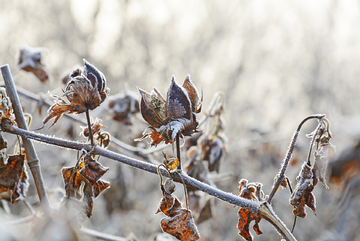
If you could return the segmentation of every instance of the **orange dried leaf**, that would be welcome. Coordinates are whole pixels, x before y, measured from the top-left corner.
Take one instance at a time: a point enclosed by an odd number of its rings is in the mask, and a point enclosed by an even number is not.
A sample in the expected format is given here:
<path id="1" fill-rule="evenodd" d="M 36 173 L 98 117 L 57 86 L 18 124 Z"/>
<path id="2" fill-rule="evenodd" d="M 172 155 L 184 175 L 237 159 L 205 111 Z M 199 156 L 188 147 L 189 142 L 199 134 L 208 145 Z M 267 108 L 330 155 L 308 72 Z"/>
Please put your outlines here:
<path id="1" fill-rule="evenodd" d="M 86 155 L 84 159 L 84 161 L 85 167 L 80 170 L 80 174 L 88 180 L 90 181 L 90 183 L 94 184 L 110 169 L 107 167 L 102 166 L 99 162 L 93 159 L 92 159 L 90 155 Z"/>
<path id="2" fill-rule="evenodd" d="M 102 180 L 98 180 L 94 185 L 93 183 L 94 194 L 95 198 L 103 191 L 108 188 L 110 187 L 110 183 L 106 181 Z"/>
<path id="3" fill-rule="evenodd" d="M 8 119 L 15 125 L 16 125 L 15 116 L 13 112 L 12 104 L 9 98 L 8 96 L 7 98 L 6 89 L 2 87 L 0 89 L 0 120 L 4 119 L 2 118 L 6 118 Z"/>
<path id="4" fill-rule="evenodd" d="M 76 197 L 77 199 L 81 199 L 81 191 L 83 190 L 80 190 L 82 180 L 84 180 L 84 179 L 79 173 L 79 167 L 64 167 L 63 169 L 62 167 L 63 180 L 64 180 L 66 195 L 68 197 Z"/>
<path id="5" fill-rule="evenodd" d="M 26 192 L 28 189 L 29 185 L 28 181 L 28 177 L 27 173 L 25 169 L 23 169 L 23 171 L 21 175 L 19 180 L 15 183 L 11 191 L 12 195 L 11 194 L 10 200 L 13 204 L 14 203 L 21 199 L 25 198 Z"/>
<path id="6" fill-rule="evenodd" d="M 22 155 L 12 155 L 14 156 L 9 156 L 9 157 L 6 164 L 2 162 L 1 164 L 0 162 L 0 186 L 7 188 L 10 188 L 20 179 L 23 172 L 24 164 L 24 156 Z"/>
<path id="7" fill-rule="evenodd" d="M 163 231 L 172 235 L 180 240 L 187 241 L 187 240 L 194 241 L 199 239 L 200 235 L 198 230 L 195 224 L 192 216 L 191 211 L 181 207 L 181 203 L 177 198 L 166 192 L 163 186 L 161 186 L 163 197 L 159 205 L 158 211 L 155 213 L 162 212 L 169 217 L 161 219 L 161 227 Z"/>
<path id="8" fill-rule="evenodd" d="M 239 217 L 238 228 L 240 232 L 239 234 L 246 240 L 253 240 L 253 237 L 249 231 L 249 228 L 251 221 L 255 221 L 253 228 L 258 235 L 261 235 L 262 233 L 260 230 L 258 225 L 261 220 L 261 216 L 243 208 L 240 208 L 238 212 Z M 263 200 L 264 196 L 262 189 L 258 195 L 257 190 L 258 186 L 262 187 L 262 184 L 256 183 L 250 183 L 245 179 L 241 179 L 239 183 L 240 184 L 238 197 L 239 196 L 247 199 L 259 201 L 261 201 L 257 199 L 259 195 Z"/>
<path id="9" fill-rule="evenodd" d="M 184 207 L 178 215 L 171 218 L 163 218 L 161 221 L 161 227 L 163 231 L 172 235 L 180 240 L 185 241 L 195 241 L 199 239 L 200 235 L 198 230 L 194 222 L 191 212 L 186 209 L 185 210 Z"/>

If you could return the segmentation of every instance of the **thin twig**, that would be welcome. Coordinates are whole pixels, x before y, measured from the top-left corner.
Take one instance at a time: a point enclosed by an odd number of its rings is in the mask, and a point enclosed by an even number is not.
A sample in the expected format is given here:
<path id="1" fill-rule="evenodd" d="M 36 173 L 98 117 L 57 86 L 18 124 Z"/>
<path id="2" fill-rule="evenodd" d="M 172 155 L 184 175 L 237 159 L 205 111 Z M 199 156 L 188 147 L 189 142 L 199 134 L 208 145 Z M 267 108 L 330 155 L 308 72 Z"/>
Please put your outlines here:
<path id="1" fill-rule="evenodd" d="M 50 206 L 43 179 L 40 166 L 40 161 L 37 155 L 34 147 L 32 141 L 24 137 L 23 138 L 23 143 L 25 148 L 27 159 L 28 166 L 29 166 L 33 176 L 37 190 L 38 194 L 40 200 L 43 205 L 44 210 L 48 211 L 50 208 Z M 6 91 L 12 103 L 13 108 L 16 118 L 17 123 L 20 128 L 27 130 L 26 120 L 25 120 L 21 105 L 16 90 L 10 71 L 9 64 L 1 66 L 1 70 L 6 87 Z"/>
<path id="2" fill-rule="evenodd" d="M 108 234 L 107 234 L 90 229 L 83 227 L 81 227 L 79 231 L 83 234 L 85 234 L 97 238 L 95 239 L 110 241 L 128 241 L 129 239 L 124 238 Z"/>
<path id="3" fill-rule="evenodd" d="M 282 166 L 278 175 L 278 179 L 277 180 L 273 186 L 268 199 L 268 203 L 271 203 L 271 201 L 280 185 L 280 184 L 285 176 L 285 172 L 292 155 L 300 130 L 303 124 L 307 121 L 311 119 L 320 119 L 325 117 L 326 116 L 322 114 L 318 114 L 316 115 L 312 115 L 305 118 L 299 125 L 297 129 L 294 133 L 291 142 L 284 159 L 282 165 Z"/>
<path id="4" fill-rule="evenodd" d="M 87 123 L 89 131 L 89 137 L 91 145 L 94 145 L 94 140 L 92 131 L 91 127 L 91 123 L 89 110 L 87 107 L 86 113 Z"/>
<path id="5" fill-rule="evenodd" d="M 167 145 L 157 147 L 157 148 L 148 149 L 144 149 L 132 146 L 123 142 L 113 137 L 112 138 L 111 144 L 124 150 L 128 152 L 138 156 L 149 162 L 154 162 L 147 156 L 153 153 L 161 150 L 167 147 Z M 38 102 L 42 102 L 43 104 L 47 106 L 51 106 L 52 104 L 51 102 L 46 100 L 42 100 L 42 97 L 24 89 L 20 87 L 17 87 L 17 93 L 25 97 Z M 86 121 L 80 118 L 74 117 L 74 115 L 68 114 L 64 114 L 64 116 L 83 125 L 87 125 Z"/>
<path id="6" fill-rule="evenodd" d="M 179 162 L 178 169 L 179 172 L 183 171 L 182 170 L 181 163 L 181 159 L 180 144 L 180 135 L 179 132 L 176 136 L 176 141 L 175 139 L 176 145 L 177 157 Z"/>
<path id="7" fill-rule="evenodd" d="M 307 158 L 307 163 L 310 167 L 311 166 L 311 162 L 310 162 L 312 150 L 317 134 L 318 133 L 320 128 L 322 127 L 323 123 L 323 117 L 322 119 L 321 117 L 320 122 L 317 127 L 315 131 L 314 130 L 314 134 L 311 141 L 309 150 Z"/>

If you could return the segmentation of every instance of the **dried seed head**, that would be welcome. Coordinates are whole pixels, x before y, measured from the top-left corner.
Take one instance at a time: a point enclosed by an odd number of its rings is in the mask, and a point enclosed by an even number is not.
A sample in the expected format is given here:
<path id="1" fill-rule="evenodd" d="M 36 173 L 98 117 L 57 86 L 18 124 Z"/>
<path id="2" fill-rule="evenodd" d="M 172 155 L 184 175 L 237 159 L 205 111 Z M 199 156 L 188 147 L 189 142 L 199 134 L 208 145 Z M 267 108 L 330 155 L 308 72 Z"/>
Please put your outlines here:
<path id="1" fill-rule="evenodd" d="M 144 133 L 142 138 L 137 140 L 141 140 L 147 137 L 151 137 L 153 141 L 152 141 L 151 145 L 156 145 L 163 141 L 166 143 L 172 143 L 178 133 L 184 136 L 189 136 L 195 132 L 198 125 L 196 118 L 196 113 L 199 113 L 201 108 L 201 102 L 198 96 L 197 90 L 191 81 L 189 74 L 184 82 L 183 86 L 179 86 L 176 82 L 174 76 L 172 76 L 171 84 L 167 93 L 167 98 L 165 99 L 155 87 L 151 93 L 149 93 L 137 87 L 141 95 L 140 111 L 144 119 L 150 124 L 152 132 L 150 133 Z"/>
<path id="2" fill-rule="evenodd" d="M 51 119 L 55 117 L 54 125 L 60 117 L 65 113 L 82 113 L 88 110 L 92 110 L 99 106 L 105 99 L 108 94 L 110 90 L 106 86 L 106 80 L 103 74 L 99 71 L 92 65 L 85 60 L 84 59 L 85 66 L 84 71 L 78 68 L 73 71 L 70 75 L 70 80 L 67 84 L 65 88 L 63 96 L 59 97 L 55 95 L 55 104 L 52 105 L 49 110 L 49 114 L 43 121 L 44 125 Z"/>

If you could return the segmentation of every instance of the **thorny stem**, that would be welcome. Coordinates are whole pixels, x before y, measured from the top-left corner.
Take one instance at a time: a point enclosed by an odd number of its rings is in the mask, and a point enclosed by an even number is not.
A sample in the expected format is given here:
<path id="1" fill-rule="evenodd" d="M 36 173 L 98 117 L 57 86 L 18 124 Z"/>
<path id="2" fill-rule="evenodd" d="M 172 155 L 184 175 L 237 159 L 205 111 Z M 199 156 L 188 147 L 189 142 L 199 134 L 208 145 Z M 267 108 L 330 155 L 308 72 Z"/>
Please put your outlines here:
<path id="1" fill-rule="evenodd" d="M 277 180 L 273 186 L 268 199 L 268 203 L 271 203 L 272 199 L 274 196 L 282 181 L 285 176 L 285 172 L 292 155 L 300 130 L 303 124 L 307 121 L 311 119 L 321 119 L 325 118 L 325 114 L 315 114 L 317 115 L 312 115 L 305 118 L 299 125 L 297 129 L 294 133 L 291 142 L 284 159 L 283 162 L 282 166 L 278 175 L 278 179 Z"/>
<path id="2" fill-rule="evenodd" d="M 91 126 L 90 115 L 89 110 L 87 107 L 86 114 L 87 121 L 89 133 L 89 138 L 92 146 L 94 146 L 94 140 L 92 131 Z"/>
<path id="3" fill-rule="evenodd" d="M 27 160 L 28 165 L 32 173 L 37 190 L 38 195 L 41 202 L 45 211 L 48 211 L 50 208 L 50 206 L 43 179 L 40 166 L 40 161 L 38 157 L 32 142 L 31 140 L 23 136 L 23 143 L 25 148 Z M 9 64 L 1 66 L 1 70 L 6 87 L 6 91 L 11 101 L 16 118 L 17 123 L 20 128 L 27 130 L 26 120 L 25 120 L 19 98 L 17 94 L 15 86 L 10 71 Z"/>

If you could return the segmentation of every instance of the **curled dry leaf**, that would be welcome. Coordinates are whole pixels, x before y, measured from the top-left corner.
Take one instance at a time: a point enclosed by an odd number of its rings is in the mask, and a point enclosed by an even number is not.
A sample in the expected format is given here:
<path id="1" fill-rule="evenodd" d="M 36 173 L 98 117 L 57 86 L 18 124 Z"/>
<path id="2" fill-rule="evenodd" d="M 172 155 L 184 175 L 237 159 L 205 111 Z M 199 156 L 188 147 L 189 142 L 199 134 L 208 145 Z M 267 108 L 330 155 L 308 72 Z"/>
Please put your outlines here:
<path id="1" fill-rule="evenodd" d="M 172 235 L 180 240 L 185 241 L 194 241 L 199 239 L 200 235 L 198 230 L 193 219 L 191 211 L 186 209 L 187 208 L 182 208 L 181 203 L 177 198 L 172 195 L 173 189 L 165 189 L 164 185 L 161 185 L 161 189 L 163 196 L 159 204 L 158 209 L 156 213 L 162 212 L 168 217 L 161 220 L 161 227 L 163 231 Z"/>
<path id="2" fill-rule="evenodd" d="M 91 122 L 91 130 L 94 137 L 95 138 L 100 134 L 101 128 L 105 127 L 106 126 L 102 125 L 102 119 L 97 118 L 93 121 L 92 119 Z M 89 137 L 89 129 L 86 125 L 86 127 L 81 126 L 82 130 L 80 134 L 81 134 L 85 137 Z"/>
<path id="3" fill-rule="evenodd" d="M 175 81 L 175 77 L 173 75 L 170 87 L 167 93 L 167 97 L 166 100 L 154 86 L 153 92 L 149 93 L 139 88 L 138 89 L 141 95 L 140 111 L 143 117 L 150 125 L 149 129 L 152 132 L 148 133 L 144 132 L 143 137 L 138 140 L 142 140 L 149 136 L 152 140 L 151 145 L 156 145 L 163 141 L 166 143 L 172 143 L 178 133 L 187 137 L 196 132 L 196 129 L 198 125 L 195 115 L 201 111 L 201 102 L 196 88 L 190 80 L 190 75 L 188 75 L 185 80 L 183 86 L 179 86 Z"/>
<path id="4" fill-rule="evenodd" d="M 320 139 L 319 147 L 318 148 L 315 152 L 315 161 L 314 168 L 316 172 L 316 175 L 321 182 L 327 189 L 329 188 L 326 183 L 326 172 L 328 164 L 330 158 L 334 157 L 336 152 L 335 148 L 336 147 L 329 143 L 330 138 L 324 137 Z"/>
<path id="5" fill-rule="evenodd" d="M 10 120 L 14 125 L 16 125 L 15 116 L 13 112 L 12 104 L 9 98 L 8 96 L 7 98 L 6 89 L 2 87 L 0 89 L 0 102 L 1 100 L 0 107 L 0 121 L 4 118 L 6 118 Z"/>
<path id="6" fill-rule="evenodd" d="M 106 87 L 106 80 L 103 74 L 92 65 L 85 60 L 84 59 L 85 66 L 84 70 L 79 68 L 74 70 L 70 76 L 70 80 L 66 86 L 64 92 L 63 96 L 53 96 L 55 103 L 48 109 L 48 114 L 43 121 L 44 126 L 50 119 L 55 118 L 53 125 L 57 122 L 60 117 L 65 113 L 75 113 L 77 114 L 82 113 L 88 110 L 92 110 L 99 106 L 105 99 L 109 93 L 109 88 Z"/>
<path id="7" fill-rule="evenodd" d="M 290 204 L 294 207 L 293 212 L 294 215 L 304 218 L 306 215 L 305 208 L 306 204 L 315 214 L 316 202 L 315 197 L 312 192 L 314 188 L 318 181 L 314 171 L 316 170 L 306 163 L 304 163 L 300 172 L 296 179 L 297 179 L 297 184 L 290 198 Z"/>
<path id="8" fill-rule="evenodd" d="M 255 221 L 253 228 L 258 235 L 261 235 L 262 233 L 259 228 L 259 225 L 258 225 L 261 220 L 261 216 L 243 208 L 240 208 L 238 212 L 239 217 L 238 228 L 240 231 L 240 235 L 246 240 L 253 240 L 253 237 L 249 231 L 249 226 L 251 222 L 251 221 Z M 248 180 L 244 179 L 241 179 L 239 183 L 240 183 L 239 192 L 238 196 L 251 200 L 262 201 L 265 197 L 265 196 L 263 192 L 260 188 L 261 188 L 262 184 L 258 183 L 248 183 Z M 259 188 L 260 189 L 260 193 L 258 193 Z M 259 196 L 260 198 L 262 200 L 259 200 Z"/>
<path id="9" fill-rule="evenodd" d="M 17 202 L 19 199 L 24 198 L 29 185 L 28 182 L 28 178 L 27 173 L 24 167 L 25 159 L 24 155 L 17 155 L 9 156 L 6 163 L 4 163 L 4 157 L 5 156 L 1 155 L 0 162 L 0 192 L 7 192 L 7 195 L 0 195 L 0 200 L 2 196 L 3 196 L 9 199 L 13 203 Z"/>
<path id="10" fill-rule="evenodd" d="M 80 161 L 77 166 L 73 167 L 64 167 L 62 171 L 66 194 L 66 198 L 75 198 L 82 201 L 84 205 L 84 210 L 80 210 L 79 216 L 81 216 L 84 212 L 89 218 L 92 214 L 93 202 L 96 197 L 104 190 L 110 187 L 110 183 L 99 179 L 107 172 L 109 168 L 103 166 L 89 155 L 85 155 Z"/>
<path id="11" fill-rule="evenodd" d="M 32 72 L 42 83 L 46 83 L 49 78 L 49 74 L 47 69 L 45 65 L 42 62 L 42 54 L 45 49 L 43 48 L 34 48 L 24 47 L 20 49 L 20 53 L 18 63 L 18 68 L 27 72 Z"/>
<path id="12" fill-rule="evenodd" d="M 113 115 L 112 119 L 120 122 L 126 125 L 132 125 L 131 116 L 134 114 L 139 112 L 139 104 L 137 95 L 131 92 L 126 92 L 124 96 L 119 96 L 109 101 L 108 106 Z"/>

